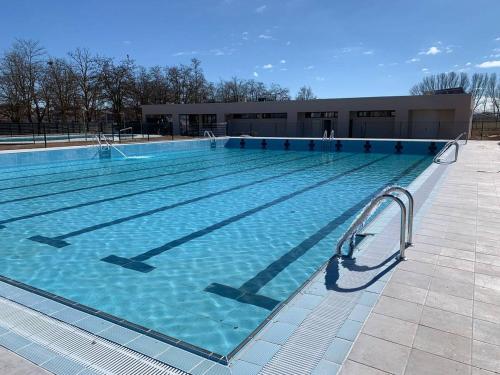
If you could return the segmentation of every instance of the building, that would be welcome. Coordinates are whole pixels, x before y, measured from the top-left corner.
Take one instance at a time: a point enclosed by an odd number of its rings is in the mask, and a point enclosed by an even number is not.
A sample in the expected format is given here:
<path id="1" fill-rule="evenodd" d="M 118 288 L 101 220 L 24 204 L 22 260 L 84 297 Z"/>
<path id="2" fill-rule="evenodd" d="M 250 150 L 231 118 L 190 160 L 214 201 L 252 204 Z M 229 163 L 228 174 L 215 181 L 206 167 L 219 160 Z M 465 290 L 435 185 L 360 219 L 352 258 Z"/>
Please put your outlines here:
<path id="1" fill-rule="evenodd" d="M 302 101 L 277 101 L 220 103 L 143 105 L 142 110 L 144 123 L 148 124 L 171 123 L 175 134 L 188 135 L 203 135 L 204 130 L 209 129 L 220 134 L 235 135 L 249 135 L 265 137 L 322 137 L 325 131 L 329 133 L 333 129 L 335 137 L 370 138 L 391 138 L 446 139 L 453 138 L 461 132 L 470 132 L 472 116 L 472 97 L 468 94 L 441 94 L 437 95 L 376 97 L 328 99 L 321 99 Z"/>

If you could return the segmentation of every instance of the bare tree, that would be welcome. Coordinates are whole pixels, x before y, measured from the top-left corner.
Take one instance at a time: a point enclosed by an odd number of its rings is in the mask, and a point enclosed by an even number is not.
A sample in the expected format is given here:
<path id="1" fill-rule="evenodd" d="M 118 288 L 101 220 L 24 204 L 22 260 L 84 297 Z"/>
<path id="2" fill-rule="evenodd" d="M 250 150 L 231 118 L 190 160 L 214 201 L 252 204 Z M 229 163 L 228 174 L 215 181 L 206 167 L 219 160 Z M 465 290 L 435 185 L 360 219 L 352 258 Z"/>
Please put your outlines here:
<path id="1" fill-rule="evenodd" d="M 492 73 L 490 76 L 486 86 L 487 96 L 493 112 L 495 114 L 500 114 L 500 81 L 498 81 L 496 73 Z"/>
<path id="2" fill-rule="evenodd" d="M 133 77 L 134 66 L 133 61 L 128 58 L 116 65 L 112 59 L 103 59 L 102 62 L 100 74 L 100 80 L 102 83 L 104 99 L 108 102 L 111 107 L 115 120 L 118 124 L 122 124 L 124 120 L 123 115 L 127 99 L 129 98 L 133 85 L 134 75 Z"/>
<path id="3" fill-rule="evenodd" d="M 77 49 L 74 51 L 69 53 L 71 60 L 71 64 L 75 80 L 78 87 L 78 91 L 82 107 L 82 117 L 85 117 L 84 122 L 89 123 L 95 115 L 98 101 L 101 95 L 100 74 L 100 58 L 91 54 L 89 50 L 85 49 Z"/>
<path id="4" fill-rule="evenodd" d="M 299 90 L 297 94 L 295 99 L 298 100 L 310 100 L 318 98 L 314 95 L 314 94 L 310 86 L 302 86 Z"/>
<path id="5" fill-rule="evenodd" d="M 61 58 L 57 58 L 48 61 L 48 71 L 49 87 L 52 89 L 55 105 L 57 105 L 56 110 L 60 116 L 61 123 L 65 123 L 67 121 L 69 112 L 74 106 L 74 101 L 77 89 L 75 75 L 70 64 L 65 60 Z"/>

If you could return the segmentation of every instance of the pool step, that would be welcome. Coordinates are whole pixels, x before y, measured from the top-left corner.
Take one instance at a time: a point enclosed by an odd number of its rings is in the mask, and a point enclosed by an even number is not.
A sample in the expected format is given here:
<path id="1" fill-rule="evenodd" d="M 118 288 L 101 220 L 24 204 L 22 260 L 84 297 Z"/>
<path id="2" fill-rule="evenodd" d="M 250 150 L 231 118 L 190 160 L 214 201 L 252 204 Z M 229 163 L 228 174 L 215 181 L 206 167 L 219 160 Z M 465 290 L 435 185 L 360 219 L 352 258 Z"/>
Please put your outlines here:
<path id="1" fill-rule="evenodd" d="M 56 374 L 109 374 L 130 375 L 134 374 L 161 375 L 182 375 L 187 373 L 117 344 L 23 306 L 7 299 L 0 297 L 0 344 L 36 364 Z"/>

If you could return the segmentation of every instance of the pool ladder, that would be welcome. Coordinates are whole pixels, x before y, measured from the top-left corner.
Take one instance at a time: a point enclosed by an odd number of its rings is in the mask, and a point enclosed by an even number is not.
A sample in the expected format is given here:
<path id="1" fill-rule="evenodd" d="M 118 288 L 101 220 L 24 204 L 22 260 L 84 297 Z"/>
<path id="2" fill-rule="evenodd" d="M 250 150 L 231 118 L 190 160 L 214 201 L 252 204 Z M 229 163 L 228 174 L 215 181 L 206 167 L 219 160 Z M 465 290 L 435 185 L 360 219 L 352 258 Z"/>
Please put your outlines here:
<path id="1" fill-rule="evenodd" d="M 458 160 L 459 146 L 459 142 L 458 142 L 461 138 L 465 136 L 465 143 L 463 144 L 467 144 L 468 140 L 467 134 L 468 133 L 464 132 L 460 134 L 459 134 L 456 138 L 446 143 L 442 150 L 434 157 L 433 162 L 437 164 L 450 164 L 454 163 Z M 454 157 L 452 160 L 448 160 L 446 161 L 441 159 L 441 158 L 452 146 L 455 146 L 455 150 Z"/>
<path id="2" fill-rule="evenodd" d="M 330 133 L 330 135 L 328 135 L 328 130 L 325 129 L 322 139 L 322 150 L 325 151 L 331 151 L 332 149 L 334 137 L 334 130 L 332 129 Z"/>
<path id="3" fill-rule="evenodd" d="M 407 189 L 397 186 L 389 186 L 384 189 L 373 198 L 351 225 L 341 238 L 337 244 L 334 257 L 352 258 L 355 246 L 355 238 L 365 226 L 368 219 L 383 201 L 387 200 L 391 200 L 399 206 L 401 210 L 400 229 L 399 252 L 398 260 L 406 260 L 405 251 L 407 247 L 411 246 L 412 242 L 413 229 L 414 199 L 412 195 Z M 349 240 L 349 251 L 347 255 L 342 255 L 342 247 L 347 240 Z M 395 194 L 400 193 L 406 195 L 408 202 L 408 210 L 403 201 Z"/>
<path id="4" fill-rule="evenodd" d="M 95 134 L 94 138 L 96 142 L 96 145 L 98 149 L 99 158 L 103 159 L 107 159 L 111 158 L 111 151 L 112 147 L 114 149 L 125 158 L 128 158 L 127 155 L 111 143 L 105 135 L 103 134 L 97 133 L 99 134 Z"/>
<path id="5" fill-rule="evenodd" d="M 216 137 L 213 132 L 214 131 L 209 130 L 205 130 L 204 133 L 204 137 L 208 137 L 210 140 L 210 147 L 212 148 L 216 148 L 217 143 L 216 141 Z"/>

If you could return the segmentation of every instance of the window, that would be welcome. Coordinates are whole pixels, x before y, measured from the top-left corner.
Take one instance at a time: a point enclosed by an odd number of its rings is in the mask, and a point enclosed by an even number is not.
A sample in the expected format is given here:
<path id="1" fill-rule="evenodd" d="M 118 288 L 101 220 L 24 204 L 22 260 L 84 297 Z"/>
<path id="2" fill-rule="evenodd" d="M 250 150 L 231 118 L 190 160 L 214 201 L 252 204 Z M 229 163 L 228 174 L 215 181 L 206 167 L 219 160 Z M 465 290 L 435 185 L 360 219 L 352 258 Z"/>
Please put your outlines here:
<path id="1" fill-rule="evenodd" d="M 216 114 L 202 114 L 201 116 L 202 118 L 201 123 L 204 124 L 214 124 L 217 122 L 217 118 Z"/>
<path id="2" fill-rule="evenodd" d="M 338 112 L 305 112 L 304 117 L 307 118 L 338 118 Z"/>
<path id="3" fill-rule="evenodd" d="M 395 111 L 391 110 L 389 111 L 386 110 L 382 111 L 358 111 L 357 113 L 357 117 L 395 117 Z"/>
<path id="4" fill-rule="evenodd" d="M 263 113 L 262 115 L 262 119 L 286 119 L 287 117 L 287 113 Z"/>

